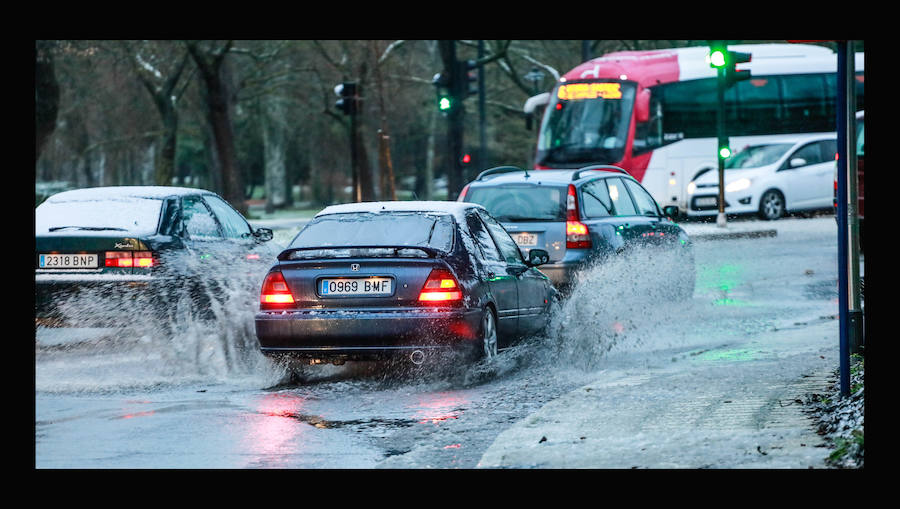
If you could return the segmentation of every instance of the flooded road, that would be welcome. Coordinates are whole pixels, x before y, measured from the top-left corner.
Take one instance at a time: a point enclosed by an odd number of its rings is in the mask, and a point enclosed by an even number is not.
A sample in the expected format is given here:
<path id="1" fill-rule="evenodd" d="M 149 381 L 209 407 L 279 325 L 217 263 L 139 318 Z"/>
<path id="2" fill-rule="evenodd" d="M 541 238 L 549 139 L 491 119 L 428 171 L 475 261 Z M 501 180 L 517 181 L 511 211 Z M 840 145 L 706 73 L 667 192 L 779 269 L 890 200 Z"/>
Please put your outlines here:
<path id="1" fill-rule="evenodd" d="M 834 218 L 780 220 L 777 237 L 696 242 L 696 284 L 693 298 L 685 302 L 671 301 L 638 276 L 647 273 L 648 259 L 614 263 L 588 273 L 569 301 L 558 310 L 551 330 L 503 352 L 494 364 L 414 372 L 407 366 L 380 366 L 368 363 L 313 366 L 295 381 L 255 351 L 252 321 L 253 311 L 240 295 L 217 312 L 214 323 L 182 315 L 168 336 L 157 330 L 37 329 L 35 357 L 35 467 L 40 468 L 474 468 L 501 432 L 574 389 L 602 379 L 605 373 L 627 367 L 639 375 L 642 367 L 663 364 L 678 367 L 680 358 L 754 357 L 742 343 L 769 331 L 832 320 L 837 330 L 837 272 Z M 655 395 L 629 394 L 636 402 Z"/>

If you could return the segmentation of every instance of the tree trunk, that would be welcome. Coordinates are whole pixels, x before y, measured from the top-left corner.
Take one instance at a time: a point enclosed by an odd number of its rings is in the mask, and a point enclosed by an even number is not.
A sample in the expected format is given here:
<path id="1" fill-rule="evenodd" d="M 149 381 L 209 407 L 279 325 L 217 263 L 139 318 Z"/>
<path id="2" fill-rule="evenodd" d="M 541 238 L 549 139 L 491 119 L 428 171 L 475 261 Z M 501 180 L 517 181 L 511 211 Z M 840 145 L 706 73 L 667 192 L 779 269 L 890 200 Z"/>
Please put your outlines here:
<path id="1" fill-rule="evenodd" d="M 55 75 L 55 67 L 52 52 L 53 43 L 49 41 L 36 41 L 35 90 L 35 124 L 36 130 L 35 147 L 36 151 L 35 162 L 40 157 L 43 147 L 55 129 L 58 112 L 60 91 Z"/>
<path id="2" fill-rule="evenodd" d="M 163 114 L 163 125 L 164 133 L 162 137 L 162 145 L 160 151 L 160 155 L 156 160 L 155 176 L 154 179 L 157 185 L 171 185 L 175 172 L 176 145 L 177 139 L 178 118 L 174 108 L 172 108 Z"/>
<path id="3" fill-rule="evenodd" d="M 221 173 L 223 189 L 223 197 L 242 214 L 246 214 L 247 208 L 242 175 L 238 168 L 231 112 L 231 99 L 228 70 L 223 58 L 230 47 L 230 41 L 220 50 L 210 53 L 202 53 L 195 43 L 189 43 L 188 48 L 197 65 L 206 87 L 206 98 L 208 109 L 208 118 L 214 137 Z"/>
<path id="4" fill-rule="evenodd" d="M 285 131 L 282 124 L 279 120 L 282 116 L 282 112 L 278 106 L 277 97 L 267 96 L 262 101 L 263 105 L 261 118 L 264 160 L 264 184 L 266 199 L 265 209 L 267 213 L 271 213 L 276 209 L 284 207 L 287 201 L 286 193 L 287 189 L 287 176 L 285 160 L 286 150 Z"/>
<path id="5" fill-rule="evenodd" d="M 377 59 L 380 53 L 378 42 L 371 41 L 370 53 L 375 60 L 374 66 L 375 70 L 374 74 L 380 117 L 381 128 L 377 132 L 378 137 L 379 157 L 380 194 L 382 199 L 397 200 L 392 163 L 390 152 L 390 138 L 387 126 L 387 115 L 385 101 L 385 92 L 381 69 Z"/>

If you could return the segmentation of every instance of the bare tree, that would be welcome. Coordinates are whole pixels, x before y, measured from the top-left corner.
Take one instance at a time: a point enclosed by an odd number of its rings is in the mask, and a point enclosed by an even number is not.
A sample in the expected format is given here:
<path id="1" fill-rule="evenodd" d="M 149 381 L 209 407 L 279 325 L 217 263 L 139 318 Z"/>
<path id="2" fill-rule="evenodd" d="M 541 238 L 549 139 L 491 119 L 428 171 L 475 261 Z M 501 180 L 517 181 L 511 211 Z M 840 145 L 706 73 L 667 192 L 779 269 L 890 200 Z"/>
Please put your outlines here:
<path id="1" fill-rule="evenodd" d="M 373 201 L 375 197 L 375 191 L 365 144 L 361 139 L 358 127 L 364 123 L 368 98 L 367 93 L 367 87 L 369 79 L 369 61 L 364 57 L 360 57 L 358 49 L 350 46 L 343 40 L 339 45 L 339 57 L 332 56 L 334 52 L 318 41 L 314 41 L 316 47 L 327 64 L 340 73 L 341 81 L 355 81 L 361 101 L 357 106 L 356 118 L 349 123 L 351 150 L 356 152 L 355 164 L 352 169 L 354 193 L 356 201 Z M 341 121 L 342 118 L 330 110 L 326 110 L 327 114 Z"/>
<path id="2" fill-rule="evenodd" d="M 59 107 L 60 90 L 56 79 L 53 52 L 55 41 L 38 41 L 36 43 L 35 84 L 35 122 L 36 132 L 35 147 L 36 151 L 35 160 L 39 158 L 43 148 L 55 128 Z"/>
<path id="3" fill-rule="evenodd" d="M 233 98 L 228 67 L 225 58 L 234 42 L 230 40 L 220 44 L 213 42 L 203 44 L 199 41 L 185 41 L 186 47 L 193 58 L 206 86 L 206 97 L 209 122 L 213 132 L 216 146 L 216 152 L 221 169 L 224 198 L 241 213 L 246 214 L 247 208 L 242 175 L 238 168 L 232 119 Z"/>
<path id="4" fill-rule="evenodd" d="M 163 127 L 160 155 L 155 162 L 155 181 L 157 185 L 170 185 L 175 174 L 175 164 L 178 127 L 178 114 L 177 103 L 191 79 L 184 80 L 180 90 L 177 88 L 190 57 L 188 53 L 182 49 L 182 53 L 178 55 L 179 47 L 167 44 L 169 52 L 158 42 L 154 43 L 144 41 L 139 43 L 124 41 L 122 42 L 138 78 L 148 92 L 160 116 Z"/>

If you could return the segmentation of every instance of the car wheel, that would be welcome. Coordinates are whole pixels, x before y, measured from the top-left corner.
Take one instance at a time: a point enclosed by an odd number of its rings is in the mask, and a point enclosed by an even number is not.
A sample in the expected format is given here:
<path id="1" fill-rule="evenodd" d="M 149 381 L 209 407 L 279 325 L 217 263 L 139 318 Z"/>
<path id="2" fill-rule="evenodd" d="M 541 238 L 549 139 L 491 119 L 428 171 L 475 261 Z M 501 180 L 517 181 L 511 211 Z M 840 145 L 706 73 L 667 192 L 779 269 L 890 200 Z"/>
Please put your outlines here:
<path id="1" fill-rule="evenodd" d="M 484 310 L 481 323 L 481 332 L 482 354 L 483 358 L 489 361 L 494 359 L 498 354 L 498 338 L 496 324 L 496 319 L 491 308 L 488 307 Z"/>
<path id="2" fill-rule="evenodd" d="M 782 217 L 785 212 L 785 201 L 783 196 L 778 190 L 767 190 L 762 196 L 760 200 L 759 216 L 765 220 L 776 220 Z"/>

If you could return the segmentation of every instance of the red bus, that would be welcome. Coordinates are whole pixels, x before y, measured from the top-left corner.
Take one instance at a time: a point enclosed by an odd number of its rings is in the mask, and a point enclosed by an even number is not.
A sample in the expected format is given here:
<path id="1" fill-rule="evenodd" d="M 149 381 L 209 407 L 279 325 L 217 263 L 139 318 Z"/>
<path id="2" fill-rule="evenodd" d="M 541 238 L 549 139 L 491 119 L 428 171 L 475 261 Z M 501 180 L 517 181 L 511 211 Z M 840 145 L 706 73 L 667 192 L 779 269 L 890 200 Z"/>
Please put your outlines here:
<path id="1" fill-rule="evenodd" d="M 533 165 L 537 169 L 579 168 L 593 164 L 611 164 L 624 168 L 650 191 L 661 207 L 675 204 L 683 212 L 687 207 L 686 186 L 701 174 L 717 167 L 717 127 L 716 72 L 707 62 L 708 46 L 657 50 L 616 52 L 582 63 L 562 76 L 552 91 L 529 99 L 524 112 L 529 115 L 539 106 L 545 106 Z M 724 124 L 733 153 L 747 145 L 778 142 L 780 137 L 802 133 L 834 133 L 837 55 L 826 47 L 800 44 L 743 44 L 729 46 L 730 50 L 751 53 L 752 61 L 737 66 L 752 72 L 751 79 L 739 82 L 726 91 Z M 858 111 L 864 109 L 864 53 L 857 53 L 855 62 Z"/>

